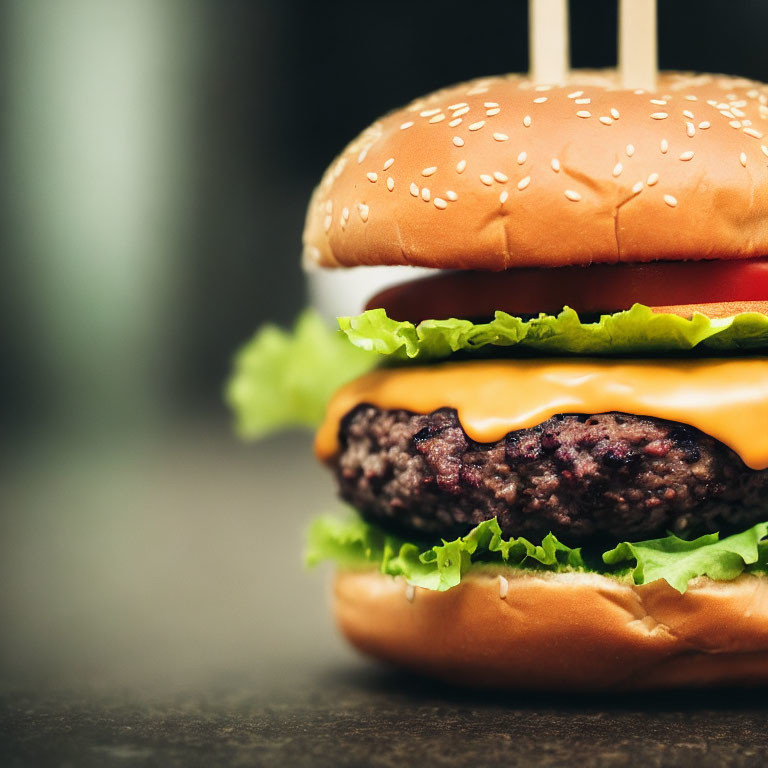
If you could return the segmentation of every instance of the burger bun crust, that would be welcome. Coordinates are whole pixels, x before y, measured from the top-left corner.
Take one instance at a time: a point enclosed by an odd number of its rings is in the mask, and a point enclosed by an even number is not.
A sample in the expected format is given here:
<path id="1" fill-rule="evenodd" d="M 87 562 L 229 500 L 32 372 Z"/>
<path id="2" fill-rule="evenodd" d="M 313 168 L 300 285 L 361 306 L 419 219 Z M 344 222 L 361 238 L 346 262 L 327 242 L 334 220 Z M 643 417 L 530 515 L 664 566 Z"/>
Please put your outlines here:
<path id="1" fill-rule="evenodd" d="M 380 119 L 353 141 L 330 166 L 310 201 L 304 235 L 304 258 L 307 266 L 407 265 L 447 269 L 501 270 L 521 266 L 547 267 L 661 260 L 739 259 L 768 255 L 768 86 L 731 76 L 661 73 L 656 93 L 621 89 L 615 72 L 576 71 L 566 86 L 538 86 L 520 75 L 492 77 L 444 88 Z"/>
<path id="2" fill-rule="evenodd" d="M 401 580 L 372 571 L 340 571 L 335 579 L 334 608 L 339 626 L 351 643 L 363 653 L 419 674 L 470 687 L 546 691 L 622 691 L 724 686 L 756 686 L 768 683 L 768 578 L 745 574 L 731 582 L 716 582 L 702 576 L 692 581 L 683 595 L 661 580 L 640 586 L 597 574 L 534 572 L 486 566 L 472 569 L 456 587 L 443 592 L 414 588 Z"/>

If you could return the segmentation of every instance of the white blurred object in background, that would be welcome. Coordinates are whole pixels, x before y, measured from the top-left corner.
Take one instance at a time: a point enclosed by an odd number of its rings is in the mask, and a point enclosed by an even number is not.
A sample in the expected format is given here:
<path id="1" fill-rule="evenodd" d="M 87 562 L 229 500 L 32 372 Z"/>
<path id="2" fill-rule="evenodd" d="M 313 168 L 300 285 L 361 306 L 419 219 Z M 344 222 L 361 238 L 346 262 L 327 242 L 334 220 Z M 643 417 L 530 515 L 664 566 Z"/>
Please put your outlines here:
<path id="1" fill-rule="evenodd" d="M 318 269 L 309 270 L 308 277 L 310 303 L 327 320 L 333 324 L 337 316 L 360 314 L 369 299 L 385 288 L 421 277 L 438 274 L 442 270 L 405 266 L 384 266 L 366 267 Z"/>

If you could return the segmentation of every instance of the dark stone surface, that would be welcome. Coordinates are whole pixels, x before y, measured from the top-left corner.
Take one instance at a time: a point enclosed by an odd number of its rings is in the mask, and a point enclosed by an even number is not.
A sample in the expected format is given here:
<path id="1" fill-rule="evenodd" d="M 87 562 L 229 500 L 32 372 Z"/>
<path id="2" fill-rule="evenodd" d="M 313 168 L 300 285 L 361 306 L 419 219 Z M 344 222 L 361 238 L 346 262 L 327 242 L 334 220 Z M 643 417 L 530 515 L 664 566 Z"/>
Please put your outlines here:
<path id="1" fill-rule="evenodd" d="M 158 697 L 129 691 L 105 693 L 6 694 L 0 724 L 0 755 L 5 766 L 168 766 L 252 765 L 267 766 L 513 766 L 756 766 L 768 763 L 765 696 L 759 692 L 682 693 L 614 698 L 587 698 L 574 694 L 551 697 L 460 692 L 368 666 L 334 670 L 299 683 L 293 673 L 286 676 L 287 687 L 263 689 L 257 685 L 208 686 L 204 691 L 168 694 Z"/>

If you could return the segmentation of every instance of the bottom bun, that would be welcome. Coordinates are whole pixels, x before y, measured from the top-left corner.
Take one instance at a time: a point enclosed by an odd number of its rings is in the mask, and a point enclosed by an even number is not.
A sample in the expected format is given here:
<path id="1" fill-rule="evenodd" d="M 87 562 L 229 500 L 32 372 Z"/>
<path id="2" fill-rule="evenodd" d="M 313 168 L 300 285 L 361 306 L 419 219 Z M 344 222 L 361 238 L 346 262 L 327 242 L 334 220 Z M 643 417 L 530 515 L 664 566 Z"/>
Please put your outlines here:
<path id="1" fill-rule="evenodd" d="M 715 686 L 754 686 L 768 683 L 768 578 L 746 574 L 731 582 L 716 582 L 702 576 L 692 582 L 683 596 L 662 580 L 639 586 L 596 574 L 531 572 L 502 568 L 480 567 L 469 572 L 458 586 L 442 593 L 418 588 L 374 571 L 342 571 L 336 575 L 333 606 L 340 627 L 351 643 L 364 653 L 424 675 L 468 686 L 528 690 L 631 690 Z"/>
<path id="2" fill-rule="evenodd" d="M 740 301 L 736 302 L 724 302 L 659 306 L 651 306 L 650 309 L 657 314 L 674 314 L 689 319 L 696 313 L 700 313 L 712 319 L 730 318 L 742 313 L 758 313 L 768 315 L 768 301 Z"/>

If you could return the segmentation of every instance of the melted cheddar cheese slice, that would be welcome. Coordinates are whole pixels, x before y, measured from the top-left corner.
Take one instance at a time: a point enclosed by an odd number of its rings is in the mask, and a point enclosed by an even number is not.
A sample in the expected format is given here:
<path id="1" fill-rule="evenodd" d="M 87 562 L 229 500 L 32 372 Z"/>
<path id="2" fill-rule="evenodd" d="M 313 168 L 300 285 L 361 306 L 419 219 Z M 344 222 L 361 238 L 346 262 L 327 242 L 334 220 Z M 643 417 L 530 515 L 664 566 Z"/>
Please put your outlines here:
<path id="1" fill-rule="evenodd" d="M 331 460 L 339 451 L 338 434 L 342 417 L 363 402 L 384 409 L 405 409 L 422 415 L 443 407 L 454 408 L 467 435 L 476 442 L 494 442 L 511 431 L 533 427 L 550 417 L 562 413 L 592 414 L 616 411 L 671 420 L 691 425 L 731 447 L 751 469 L 768 469 L 768 357 L 708 360 L 618 360 L 574 359 L 475 361 L 377 370 L 344 386 L 332 399 L 315 442 L 316 453 L 321 460 Z"/>

